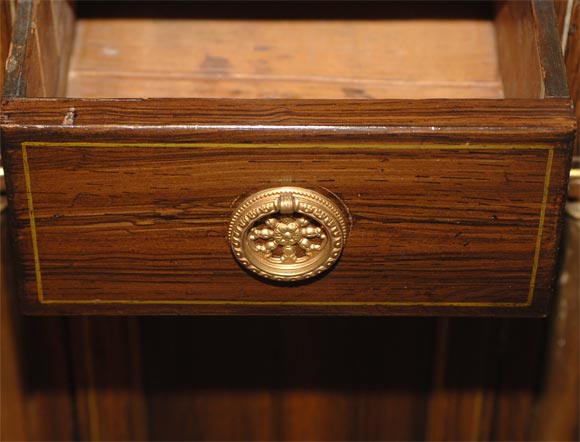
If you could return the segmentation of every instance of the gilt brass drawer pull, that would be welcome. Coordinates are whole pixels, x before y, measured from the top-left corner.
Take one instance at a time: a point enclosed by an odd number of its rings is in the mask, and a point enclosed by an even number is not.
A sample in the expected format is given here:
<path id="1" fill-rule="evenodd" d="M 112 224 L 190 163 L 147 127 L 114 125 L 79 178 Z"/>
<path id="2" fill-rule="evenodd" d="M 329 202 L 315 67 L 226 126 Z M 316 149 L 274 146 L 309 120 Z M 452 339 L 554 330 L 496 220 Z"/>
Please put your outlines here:
<path id="1" fill-rule="evenodd" d="M 233 214 L 228 231 L 228 237 L 234 256 L 246 268 L 262 277 L 278 281 L 299 281 L 314 277 L 330 268 L 340 256 L 347 238 L 347 224 L 345 216 L 337 203 L 317 192 L 297 187 L 280 187 L 257 192 L 243 201 Z"/>

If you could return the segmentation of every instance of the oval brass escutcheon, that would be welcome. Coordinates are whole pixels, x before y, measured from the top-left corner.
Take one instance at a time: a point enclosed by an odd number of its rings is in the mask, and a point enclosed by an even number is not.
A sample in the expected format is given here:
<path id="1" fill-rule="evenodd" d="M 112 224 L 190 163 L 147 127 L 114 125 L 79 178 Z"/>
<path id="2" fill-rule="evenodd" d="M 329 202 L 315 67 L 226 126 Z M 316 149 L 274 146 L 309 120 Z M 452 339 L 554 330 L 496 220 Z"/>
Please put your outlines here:
<path id="1" fill-rule="evenodd" d="M 301 281 L 316 276 L 332 267 L 341 254 L 347 239 L 347 219 L 339 205 L 320 193 L 302 188 L 288 186 L 268 189 L 256 193 L 243 200 L 232 216 L 228 231 L 228 238 L 235 258 L 246 268 L 262 277 L 278 281 Z"/>

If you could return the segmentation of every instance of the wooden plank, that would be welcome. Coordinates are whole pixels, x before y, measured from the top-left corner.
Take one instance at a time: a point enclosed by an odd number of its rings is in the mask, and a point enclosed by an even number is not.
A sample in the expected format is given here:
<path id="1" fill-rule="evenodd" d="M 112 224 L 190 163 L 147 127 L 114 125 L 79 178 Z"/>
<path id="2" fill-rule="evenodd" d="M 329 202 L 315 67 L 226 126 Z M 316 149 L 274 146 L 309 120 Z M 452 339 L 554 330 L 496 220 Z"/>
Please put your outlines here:
<path id="1" fill-rule="evenodd" d="M 537 440 L 537 435 L 531 432 L 532 417 L 534 412 L 535 401 L 542 371 L 543 351 L 547 321 L 539 319 L 503 319 L 500 328 L 500 341 L 498 347 L 499 356 L 498 361 L 498 380 L 493 409 L 494 414 L 491 426 L 491 440 L 500 440 L 523 441 Z"/>
<path id="2" fill-rule="evenodd" d="M 348 247 L 340 263 L 328 276 L 306 286 L 277 288 L 275 301 L 345 302 L 371 302 L 367 308 L 354 304 L 342 309 L 337 305 L 281 307 L 286 312 L 380 313 L 404 312 L 406 308 L 389 302 L 421 302 L 426 304 L 406 311 L 434 313 L 453 306 L 458 313 L 477 312 L 475 304 L 466 310 L 452 304 L 439 310 L 435 302 L 482 302 L 527 303 L 532 272 L 535 276 L 535 300 L 527 313 L 542 311 L 551 289 L 568 152 L 560 144 L 571 135 L 550 125 L 552 153 L 544 148 L 477 148 L 477 144 L 410 146 L 373 147 L 373 143 L 405 143 L 404 135 L 418 138 L 421 132 L 409 107 L 397 117 L 397 102 L 382 102 L 384 110 L 391 106 L 396 112 L 370 113 L 364 124 L 383 122 L 384 126 L 343 130 L 334 147 L 316 148 L 327 133 L 334 133 L 333 111 L 317 120 L 315 112 L 300 132 L 292 124 L 308 116 L 307 109 L 318 109 L 319 102 L 301 103 L 291 112 L 264 111 L 265 128 L 253 102 L 240 102 L 234 115 L 218 111 L 219 102 L 203 108 L 203 122 L 189 109 L 202 103 L 195 101 L 180 101 L 189 105 L 188 117 L 172 114 L 171 125 L 181 118 L 196 122 L 194 130 L 180 126 L 182 136 L 177 137 L 173 129 L 139 132 L 133 126 L 117 141 L 134 142 L 143 136 L 151 143 L 173 140 L 202 142 L 185 147 L 82 145 L 83 137 L 69 146 L 62 146 L 62 127 L 42 127 L 42 142 L 49 142 L 57 133 L 58 144 L 27 146 L 27 163 L 34 187 L 34 205 L 46 300 L 65 300 L 73 298 L 90 303 L 63 307 L 71 309 L 106 308 L 94 299 L 162 302 L 154 306 L 131 304 L 130 311 L 171 312 L 184 310 L 184 305 L 162 305 L 169 292 L 175 301 L 228 301 L 257 302 L 272 301 L 271 285 L 249 277 L 236 266 L 224 237 L 231 204 L 245 193 L 276 185 L 284 175 L 300 185 L 332 188 L 350 209 L 354 224 Z M 16 193 L 13 200 L 20 252 L 26 275 L 24 287 L 31 307 L 37 303 L 36 259 L 28 225 L 28 200 L 24 193 Z M 24 132 L 5 124 L 6 156 L 13 188 L 26 189 L 21 142 L 31 140 L 30 125 L 35 125 L 34 116 L 26 113 L 27 128 Z M 79 116 L 71 129 L 90 126 L 93 113 L 101 126 L 114 115 L 114 102 L 97 101 L 74 106 Z M 276 311 L 276 306 L 193 305 L 189 311 Z M 471 130 L 505 141 L 510 133 L 480 127 L 481 120 L 463 120 Z M 216 143 L 227 133 L 229 143 L 236 142 L 236 131 L 242 144 L 235 147 L 202 144 L 204 136 Z M 199 126 L 219 119 L 223 123 L 210 135 Z M 300 143 L 315 143 L 303 148 L 278 145 L 285 142 L 292 143 L 300 133 Z M 525 132 L 518 126 L 521 136 L 533 137 L 533 118 L 529 118 Z M 410 133 L 392 126 L 398 119 L 414 126 Z M 338 121 L 348 127 L 359 124 L 357 112 L 351 124 L 341 111 Z M 144 110 L 142 124 L 149 124 L 143 101 L 124 101 Z M 258 143 L 274 135 L 277 143 L 248 147 L 247 141 Z M 433 115 L 424 131 L 431 134 L 438 121 Z M 505 278 L 502 290 L 494 284 L 499 272 Z M 417 194 L 430 194 L 429 200 L 416 204 Z M 157 129 L 163 120 L 163 110 L 155 112 Z M 52 190 L 48 199 L 37 192 L 46 186 Z M 514 120 L 498 118 L 496 124 L 512 125 Z M 110 131 L 101 139 L 94 130 L 92 140 L 107 141 Z M 55 173 L 54 157 L 58 157 L 62 173 Z M 13 119 L 12 104 L 7 105 L 7 119 Z M 549 186 L 545 178 L 549 160 L 551 165 Z M 518 309 L 498 309 L 494 311 L 514 314 Z M 247 104 L 254 113 L 245 115 L 242 107 Z M 111 310 L 123 311 L 123 304 L 111 305 Z M 286 125 L 292 127 L 284 139 L 282 130 Z M 39 115 L 46 120 L 47 114 L 37 105 Z M 462 143 L 469 128 L 461 127 Z M 219 273 L 220 286 L 210 283 Z M 542 216 L 542 241 L 537 238 Z M 549 124 L 545 113 L 541 113 L 542 124 Z M 224 130 L 224 124 L 232 124 L 233 132 Z M 98 106 L 107 106 L 103 119 Z M 459 106 L 455 113 L 454 125 L 458 124 Z M 418 120 L 426 114 L 424 102 Z M 252 125 L 240 127 L 248 117 Z M 439 103 L 432 108 L 444 114 Z M 72 279 L 69 264 L 76 268 Z M 49 108 L 57 102 L 45 101 Z M 440 259 L 443 250 L 448 260 Z"/>
<path id="3" fill-rule="evenodd" d="M 16 284 L 17 274 L 13 259 L 4 185 L 2 181 L 0 201 L 1 220 L 0 297 L 0 337 L 2 353 L 0 360 L 0 440 L 72 440 L 74 436 L 74 424 L 66 355 L 61 334 L 62 320 L 49 318 L 23 318 L 19 312 Z M 8 45 L 9 34 L 16 6 L 15 2 L 2 0 L 0 4 L 0 31 L 1 43 L 0 63 L 3 68 L 5 58 L 8 54 L 4 50 Z M 0 74 L 0 86 L 4 78 Z"/>
<path id="4" fill-rule="evenodd" d="M 400 319 L 396 320 L 348 318 L 145 318 L 141 322 L 144 342 L 148 343 L 144 354 L 151 438 L 167 440 L 419 440 L 424 436 L 422 422 L 425 416 L 434 321 L 429 319 Z M 168 339 L 176 344 L 168 347 Z"/>
<path id="5" fill-rule="evenodd" d="M 287 361 L 282 371 L 282 385 L 286 386 L 280 397 L 280 419 L 284 440 L 421 440 L 424 434 L 422 426 L 416 423 L 424 421 L 426 411 L 425 398 L 429 382 L 428 371 L 431 351 L 433 320 L 403 320 L 381 321 L 370 319 L 305 319 L 285 320 L 283 361 Z"/>
<path id="6" fill-rule="evenodd" d="M 360 5 L 348 19 L 286 18 L 243 18 L 195 17 L 203 12 L 205 5 L 199 3 L 194 10 L 183 3 L 181 20 L 146 17 L 117 18 L 84 16 L 78 23 L 78 33 L 72 58 L 68 95 L 75 97 L 168 97 L 275 98 L 499 98 L 503 95 L 498 73 L 493 21 L 483 10 L 480 16 L 469 11 L 463 16 L 455 11 L 436 14 L 431 20 L 421 8 L 433 9 L 422 4 L 403 13 L 399 4 Z M 293 15 L 302 6 L 282 4 L 275 13 Z M 356 18 L 370 8 L 375 9 L 375 17 Z M 264 5 L 249 5 L 245 15 Z M 480 4 L 473 3 L 474 11 L 482 9 Z M 458 10 L 470 9 L 465 5 Z"/>
<path id="7" fill-rule="evenodd" d="M 15 28 L 13 32 L 9 56 L 6 65 L 6 76 L 4 82 L 2 95 L 15 97 L 18 96 L 25 96 L 27 87 L 27 80 L 25 77 L 25 65 L 29 48 L 33 43 L 33 39 L 30 38 L 30 28 L 33 12 L 33 0 L 23 0 L 18 3 L 17 15 L 15 23 Z M 35 80 L 31 87 L 34 91 L 38 91 L 38 85 Z M 34 65 L 30 68 L 34 70 L 33 74 L 38 72 L 39 67 Z M 39 75 L 32 75 L 37 79 Z"/>
<path id="8" fill-rule="evenodd" d="M 567 441 L 579 439 L 579 422 L 580 400 L 577 393 L 580 387 L 580 371 L 578 361 L 580 357 L 580 309 L 579 296 L 580 280 L 578 270 L 580 263 L 580 221 L 569 217 L 566 224 L 564 250 L 559 282 L 559 292 L 552 319 L 546 353 L 545 370 L 535 409 L 532 433 L 539 440 Z"/>
<path id="9" fill-rule="evenodd" d="M 498 3 L 496 9 L 496 32 L 498 44 L 499 64 L 504 87 L 505 98 L 536 98 L 569 97 L 564 66 L 560 47 L 560 40 L 557 30 L 557 24 L 553 5 L 551 1 L 534 0 L 530 2 L 523 2 L 503 1 Z"/>
<path id="10" fill-rule="evenodd" d="M 536 100 L 339 100 L 223 100 L 201 99 L 103 99 L 99 100 L 59 99 L 7 99 L 2 102 L 2 131 L 7 136 L 21 126 L 26 126 L 32 136 L 38 130 L 44 130 L 48 140 L 54 130 L 62 141 L 71 140 L 73 134 L 90 130 L 100 134 L 99 140 L 122 140 L 121 135 L 129 131 L 134 133 L 134 141 L 147 140 L 150 132 L 165 126 L 171 133 L 171 140 L 178 141 L 186 139 L 184 135 L 197 129 L 196 140 L 232 142 L 271 141 L 278 139 L 284 133 L 303 132 L 300 139 L 315 140 L 344 140 L 344 131 L 353 129 L 349 139 L 367 139 L 371 137 L 397 136 L 404 142 L 428 140 L 435 142 L 513 141 L 542 143 L 557 138 L 568 143 L 574 135 L 576 127 L 570 99 Z M 71 108 L 75 109 L 74 124 L 66 127 L 61 124 Z M 260 133 L 252 130 L 252 139 L 247 136 L 249 130 L 260 127 Z"/>
<path id="11" fill-rule="evenodd" d="M 571 96 L 574 101 L 576 121 L 580 128 L 580 36 L 580 1 L 574 0 L 572 6 L 570 13 L 570 23 L 567 35 L 563 36 L 566 40 L 565 62 L 569 87 Z M 580 169 L 580 136 L 577 131 L 574 146 L 574 157 L 573 168 Z M 575 178 L 571 187 L 571 194 L 574 195 L 574 199 L 580 199 L 580 178 Z"/>
<path id="12" fill-rule="evenodd" d="M 57 64 L 54 69 L 58 72 L 58 81 L 55 85 L 54 92 L 54 96 L 65 96 L 68 85 L 68 75 L 71 55 L 75 39 L 76 29 L 76 23 L 75 4 L 70 0 L 62 0 L 58 1 L 51 1 L 50 3 L 53 21 L 52 29 L 57 51 Z"/>
<path id="13" fill-rule="evenodd" d="M 31 318 L 22 316 L 18 308 L 18 300 L 16 286 L 17 271 L 15 267 L 10 245 L 9 226 L 7 214 L 4 209 L 1 222 L 2 229 L 1 283 L 1 324 L 0 335 L 2 354 L 0 369 L 1 377 L 0 399 L 1 407 L 0 435 L 2 440 L 43 440 L 66 441 L 75 439 L 75 423 L 66 344 L 66 337 L 62 318 Z"/>
<path id="14" fill-rule="evenodd" d="M 100 146 L 65 147 L 51 146 L 27 147 L 27 160 L 38 189 L 51 188 L 50 200 L 33 191 L 37 246 L 40 251 L 44 301 L 101 300 L 114 303 L 120 300 L 165 301 L 169 299 L 196 302 L 218 300 L 251 302 L 279 301 L 338 302 L 348 300 L 362 304 L 378 302 L 441 303 L 460 308 L 461 303 L 520 303 L 527 303 L 532 277 L 535 281 L 536 303 L 544 304 L 550 290 L 549 260 L 538 266 L 536 255 L 538 224 L 542 222 L 542 245 L 550 251 L 557 220 L 545 207 L 546 171 L 552 158 L 545 149 L 526 151 L 497 148 L 490 150 L 433 149 L 425 159 L 423 149 L 404 148 L 383 150 L 370 147 L 310 149 L 233 149 L 203 146 L 192 149 Z M 307 188 L 330 187 L 348 207 L 354 223 L 347 247 L 338 267 L 318 281 L 299 287 L 279 287 L 273 299 L 270 284 L 250 278 L 239 269 L 224 238 L 229 208 L 242 194 L 260 187 L 274 187 L 289 165 L 293 163 L 292 182 Z M 30 302 L 35 302 L 39 278 L 29 266 L 38 259 L 20 232 L 20 255 L 27 260 L 25 286 Z M 22 199 L 14 208 L 15 217 L 25 221 L 29 208 Z M 430 194 L 432 199 L 421 203 L 422 209 L 407 195 Z M 55 154 L 67 173 L 55 176 L 53 168 Z M 235 176 L 240 169 L 245 173 L 230 182 L 223 182 L 222 176 Z M 219 194 L 212 195 L 209 189 L 219 189 Z M 218 274 L 220 286 L 212 284 Z M 79 158 L 90 161 L 82 167 Z M 48 164 L 43 152 L 50 152 Z M 424 271 L 433 265 L 438 271 Z M 12 161 L 23 161 L 18 155 Z"/>
<path id="15" fill-rule="evenodd" d="M 62 96 L 65 92 L 69 55 L 72 48 L 74 25 L 74 13 L 70 2 L 66 0 L 56 2 L 35 0 L 24 0 L 19 2 L 18 15 L 15 25 L 11 53 L 7 65 L 7 77 L 3 92 L 3 96 L 18 96 L 51 97 Z"/>
<path id="16" fill-rule="evenodd" d="M 14 0 L 1 0 L 0 3 L 0 87 L 3 85 L 5 72 L 5 62 L 7 58 L 10 50 L 11 34 L 12 34 L 13 22 L 15 18 L 15 14 L 16 4 Z"/>
<path id="17" fill-rule="evenodd" d="M 543 200 L 549 157 L 548 150 L 473 149 L 431 149 L 423 160 L 424 149 L 388 147 L 324 148 L 281 148 L 275 152 L 267 145 L 253 149 L 204 146 L 171 147 L 64 146 L 27 146 L 28 173 L 37 186 L 33 191 L 35 233 L 41 260 L 43 292 L 46 300 L 95 299 L 115 301 L 137 293 L 142 300 L 165 300 L 170 293 L 174 299 L 208 301 L 238 290 L 237 284 L 244 284 L 242 301 L 265 301 L 271 285 L 250 279 L 238 268 L 224 239 L 233 201 L 261 187 L 276 187 L 280 176 L 288 175 L 288 164 L 293 164 L 292 183 L 308 188 L 330 187 L 348 207 L 353 223 L 348 246 L 338 266 L 328 276 L 300 289 L 279 287 L 280 301 L 299 301 L 294 297 L 307 295 L 309 301 L 327 301 L 330 292 L 335 301 L 348 294 L 351 301 L 390 301 L 526 303 L 528 295 L 540 218 L 546 211 Z M 15 216 L 24 221 L 28 215 L 28 204 L 15 206 Z M 40 276 L 32 274 L 26 292 L 34 294 Z M 67 173 L 56 176 L 52 168 L 55 155 Z M 431 202 L 423 201 L 420 210 L 414 198 L 415 193 L 431 195 Z M 245 173 L 229 183 L 223 181 L 222 176 L 235 176 L 240 169 Z M 35 259 L 29 246 L 21 249 L 26 260 Z M 219 273 L 220 287 L 204 287 Z M 544 226 L 553 229 L 554 217 L 543 218 Z M 42 188 L 51 188 L 52 198 L 42 198 Z M 540 280 L 535 283 L 540 293 L 548 288 Z M 424 271 L 430 265 L 438 266 L 441 273 Z M 493 274 L 498 279 L 493 285 L 489 281 Z M 548 242 L 554 239 L 547 231 Z"/>
<path id="18" fill-rule="evenodd" d="M 426 440 L 438 441 L 443 440 L 490 440 L 490 426 L 493 415 L 494 385 L 496 381 L 498 330 L 497 320 L 472 320 L 439 318 L 435 361 L 433 368 L 433 379 L 426 433 Z"/>
<path id="19" fill-rule="evenodd" d="M 495 25 L 498 48 L 499 66 L 504 88 L 504 97 L 509 98 L 543 98 L 545 94 L 545 88 L 536 34 L 532 3 L 527 1 L 511 1 L 507 0 L 496 3 L 496 10 Z"/>
<path id="20" fill-rule="evenodd" d="M 341 382 L 353 382 L 355 388 L 349 389 L 349 393 L 356 397 L 356 405 L 354 413 L 356 424 L 351 440 L 425 440 L 425 426 L 428 410 L 428 392 L 431 380 L 429 375 L 432 369 L 433 349 L 435 338 L 435 321 L 424 318 L 389 320 L 368 320 L 361 318 L 351 321 L 337 322 L 336 327 L 342 334 L 340 340 L 336 341 L 334 352 L 341 363 L 346 368 L 344 373 L 334 375 Z M 318 344 L 321 351 L 334 334 L 331 330 Z M 329 368 L 336 365 L 331 362 Z"/>
<path id="21" fill-rule="evenodd" d="M 68 365 L 68 356 L 66 344 L 67 337 L 63 318 L 22 318 L 21 328 L 23 337 L 19 349 L 23 358 L 22 369 L 25 374 L 24 390 L 26 394 L 26 428 L 29 440 L 73 440 L 75 436 L 75 424 L 74 403 L 72 399 L 72 392 L 71 375 Z"/>
<path id="22" fill-rule="evenodd" d="M 553 2 L 549 1 L 534 0 L 532 4 L 537 35 L 537 41 L 544 85 L 544 95 L 546 98 L 561 97 L 570 97 L 566 76 L 566 70 L 563 59 L 561 41 L 558 31 Z"/>
<path id="23" fill-rule="evenodd" d="M 284 387 L 278 381 L 284 368 L 281 319 L 275 318 L 232 318 L 143 318 L 140 322 L 144 346 L 143 363 L 148 410 L 149 436 L 151 440 L 283 440 L 283 433 L 279 430 L 280 410 L 278 399 Z"/>
<path id="24" fill-rule="evenodd" d="M 7 213 L 2 207 L 1 219 L 2 251 L 0 263 L 0 299 L 1 305 L 0 312 L 1 316 L 0 339 L 2 354 L 0 361 L 0 440 L 26 440 L 27 437 L 25 419 L 26 400 L 23 385 L 22 361 L 19 352 L 21 334 L 19 328 L 19 317 L 12 254 L 9 246 L 8 219 Z M 5 196 L 1 196 L 3 204 Z"/>
<path id="25" fill-rule="evenodd" d="M 55 37 L 56 33 L 53 19 L 51 1 L 38 1 L 36 6 L 31 27 L 32 36 L 34 39 L 34 45 L 35 55 L 34 62 L 40 70 L 43 83 L 43 97 L 57 96 L 57 90 L 59 79 L 59 71 L 58 67 L 59 59 L 59 43 Z"/>
<path id="26" fill-rule="evenodd" d="M 71 341 L 71 355 L 76 391 L 76 408 L 78 420 L 78 429 L 81 440 L 97 441 L 102 440 L 147 440 L 147 426 L 145 407 L 145 400 L 142 389 L 141 376 L 140 342 L 138 324 L 135 318 L 77 318 L 69 320 L 69 333 Z"/>
<path id="27" fill-rule="evenodd" d="M 559 33 L 562 37 L 565 24 L 568 4 L 568 0 L 553 0 L 554 7 L 556 20 Z"/>
<path id="28" fill-rule="evenodd" d="M 162 97 L 188 98 L 193 97 L 214 98 L 285 98 L 334 99 L 372 99 L 377 97 L 399 99 L 446 98 L 480 98 L 485 99 L 502 98 L 501 83 L 471 82 L 465 83 L 394 80 L 390 81 L 358 80 L 347 79 L 327 82 L 314 77 L 297 80 L 283 77 L 266 79 L 250 76 L 246 78 L 224 77 L 214 79 L 178 74 L 159 74 L 143 75 L 119 72 L 82 72 L 72 71 L 67 96 L 85 98 Z"/>

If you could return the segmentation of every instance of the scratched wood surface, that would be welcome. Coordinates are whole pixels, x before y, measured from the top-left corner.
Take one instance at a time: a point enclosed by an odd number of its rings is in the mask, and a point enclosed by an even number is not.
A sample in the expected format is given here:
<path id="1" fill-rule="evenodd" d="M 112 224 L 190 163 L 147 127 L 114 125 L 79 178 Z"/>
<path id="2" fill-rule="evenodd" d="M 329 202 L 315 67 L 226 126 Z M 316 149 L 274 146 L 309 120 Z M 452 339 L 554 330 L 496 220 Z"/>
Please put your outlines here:
<path id="1" fill-rule="evenodd" d="M 64 95 L 68 77 L 68 67 L 74 38 L 75 24 L 75 17 L 71 1 L 67 0 L 60 1 L 28 1 L 20 2 L 16 12 L 16 21 L 9 60 L 6 65 L 6 78 L 4 95 L 19 94 L 40 97 L 55 97 Z"/>
<path id="2" fill-rule="evenodd" d="M 0 56 L 1 66 L 4 66 L 5 60 L 7 59 L 10 48 L 10 38 L 16 13 L 16 6 L 14 1 L 4 0 L 0 2 Z M 0 85 L 4 84 L 5 69 L 0 69 Z"/>

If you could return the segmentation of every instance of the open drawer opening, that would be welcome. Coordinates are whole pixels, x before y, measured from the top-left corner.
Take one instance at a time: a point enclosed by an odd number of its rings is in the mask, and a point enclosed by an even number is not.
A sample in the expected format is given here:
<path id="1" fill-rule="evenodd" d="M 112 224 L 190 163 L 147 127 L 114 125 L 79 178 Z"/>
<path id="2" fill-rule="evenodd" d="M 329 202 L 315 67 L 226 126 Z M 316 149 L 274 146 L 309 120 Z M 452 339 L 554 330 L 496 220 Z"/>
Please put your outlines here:
<path id="1" fill-rule="evenodd" d="M 43 72 L 30 76 L 26 96 L 90 98 L 246 98 L 319 99 L 542 98 L 544 91 L 531 4 L 527 2 L 233 2 L 79 2 L 75 4 L 41 1 L 32 15 L 31 32 L 37 32 L 29 58 L 31 71 L 41 65 Z"/>

